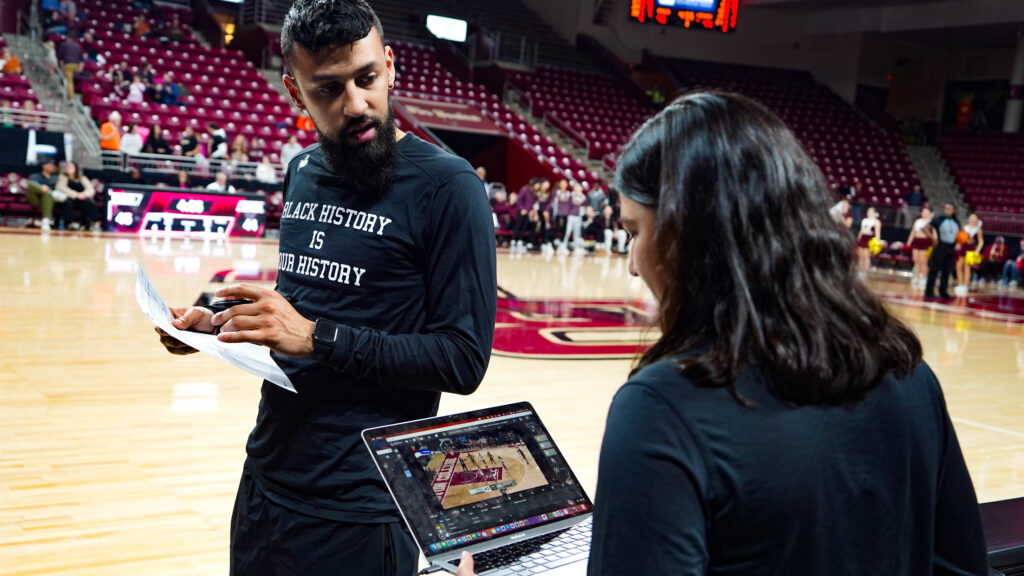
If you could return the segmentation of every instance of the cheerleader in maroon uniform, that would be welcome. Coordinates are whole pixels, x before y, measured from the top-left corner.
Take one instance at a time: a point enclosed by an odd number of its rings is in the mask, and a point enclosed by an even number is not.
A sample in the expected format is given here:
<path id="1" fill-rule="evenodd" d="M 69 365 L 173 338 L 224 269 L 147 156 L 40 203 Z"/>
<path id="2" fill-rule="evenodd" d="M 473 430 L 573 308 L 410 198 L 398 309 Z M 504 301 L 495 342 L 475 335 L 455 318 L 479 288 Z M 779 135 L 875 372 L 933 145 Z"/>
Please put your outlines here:
<path id="1" fill-rule="evenodd" d="M 870 263 L 871 253 L 869 248 L 869 244 L 872 238 L 880 238 L 881 234 L 881 226 L 877 210 L 873 207 L 867 208 L 867 216 L 861 220 L 860 227 L 860 232 L 857 240 L 859 268 L 862 275 L 866 275 L 870 268 Z"/>
<path id="2" fill-rule="evenodd" d="M 968 237 L 968 241 L 958 247 L 956 267 L 958 285 L 955 289 L 954 293 L 959 296 L 966 296 L 971 278 L 971 266 L 967 261 L 966 253 L 974 251 L 980 252 L 983 248 L 984 242 L 982 227 L 982 222 L 975 213 L 970 213 L 967 225 L 963 226 L 963 231 L 967 233 Z"/>
<path id="3" fill-rule="evenodd" d="M 927 227 L 933 216 L 932 211 L 927 207 L 922 209 L 921 216 L 914 221 L 907 243 L 911 249 L 914 266 L 914 275 L 911 283 L 913 287 L 924 287 L 927 278 L 928 268 L 928 251 L 932 246 L 932 240 L 927 231 Z"/>

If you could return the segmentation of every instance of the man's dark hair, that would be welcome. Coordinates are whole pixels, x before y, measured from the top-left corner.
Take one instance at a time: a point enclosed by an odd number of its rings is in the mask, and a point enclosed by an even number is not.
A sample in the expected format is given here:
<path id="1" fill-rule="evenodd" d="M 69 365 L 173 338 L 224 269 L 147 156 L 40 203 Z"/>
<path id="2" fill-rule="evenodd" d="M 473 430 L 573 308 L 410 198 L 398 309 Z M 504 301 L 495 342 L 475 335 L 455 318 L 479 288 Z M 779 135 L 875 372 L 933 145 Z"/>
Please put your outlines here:
<path id="1" fill-rule="evenodd" d="M 286 61 L 290 63 L 297 43 L 314 54 L 330 46 L 350 45 L 366 37 L 370 32 L 371 28 L 375 28 L 383 41 L 383 28 L 377 16 L 365 0 L 296 0 L 292 5 L 284 20 L 281 35 L 281 43 L 282 53 Z"/>
<path id="2" fill-rule="evenodd" d="M 912 332 L 885 309 L 880 300 L 857 276 L 849 233 L 834 222 L 828 214 L 830 199 L 823 175 L 786 125 L 766 108 L 740 95 L 721 93 L 692 93 L 676 100 L 637 131 L 619 158 L 615 184 L 621 194 L 656 211 L 655 239 L 662 287 L 657 323 L 663 335 L 640 359 L 636 371 L 663 359 L 671 359 L 683 375 L 699 385 L 731 387 L 747 366 L 757 370 L 776 397 L 795 405 L 841 404 L 861 399 L 888 375 L 905 376 L 922 360 L 922 347 Z"/>

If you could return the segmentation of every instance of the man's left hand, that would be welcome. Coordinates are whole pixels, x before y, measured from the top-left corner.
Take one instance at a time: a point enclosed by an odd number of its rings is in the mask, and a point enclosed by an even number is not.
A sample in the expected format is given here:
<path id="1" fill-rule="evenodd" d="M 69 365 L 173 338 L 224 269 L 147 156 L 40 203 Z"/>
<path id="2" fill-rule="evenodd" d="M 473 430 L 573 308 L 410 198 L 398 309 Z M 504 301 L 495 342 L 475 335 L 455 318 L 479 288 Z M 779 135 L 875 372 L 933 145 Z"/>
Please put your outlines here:
<path id="1" fill-rule="evenodd" d="M 216 327 L 220 328 L 218 339 L 223 342 L 247 342 L 263 345 L 283 355 L 297 357 L 309 357 L 313 351 L 312 335 L 315 324 L 304 317 L 281 295 L 275 291 L 243 283 L 222 288 L 214 293 L 220 298 L 253 300 L 252 304 L 240 304 L 214 315 L 211 322 Z"/>

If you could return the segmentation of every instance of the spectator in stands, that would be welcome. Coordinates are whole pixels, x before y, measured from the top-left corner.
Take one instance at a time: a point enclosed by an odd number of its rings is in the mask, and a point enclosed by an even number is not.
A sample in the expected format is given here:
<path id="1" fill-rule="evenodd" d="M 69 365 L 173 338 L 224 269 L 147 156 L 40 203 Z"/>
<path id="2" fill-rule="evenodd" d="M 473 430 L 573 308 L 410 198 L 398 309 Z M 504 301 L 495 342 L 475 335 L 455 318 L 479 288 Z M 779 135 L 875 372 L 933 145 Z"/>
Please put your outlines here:
<path id="1" fill-rule="evenodd" d="M 572 207 L 567 218 L 566 229 L 560 252 L 567 253 L 570 247 L 576 250 L 581 250 L 583 240 L 582 217 L 587 198 L 586 193 L 584 192 L 582 184 L 577 182 L 573 184 L 570 200 Z"/>
<path id="2" fill-rule="evenodd" d="M 179 170 L 177 174 L 177 178 L 176 187 L 183 189 L 189 189 L 193 188 L 190 176 L 185 170 Z"/>
<path id="3" fill-rule="evenodd" d="M 615 215 L 612 205 L 606 205 L 603 209 L 602 215 L 597 218 L 597 226 L 601 233 L 600 238 L 602 242 L 602 248 L 609 252 L 613 252 L 613 239 L 617 246 L 616 251 L 620 254 L 627 254 L 626 245 L 629 236 L 622 227 L 620 220 Z"/>
<path id="4" fill-rule="evenodd" d="M 75 96 L 74 81 L 74 77 L 81 69 L 82 64 L 84 60 L 84 50 L 82 46 L 73 35 L 69 35 L 64 38 L 59 47 L 58 52 L 58 58 L 61 63 L 67 89 L 67 96 L 69 101 L 74 101 Z"/>
<path id="5" fill-rule="evenodd" d="M 121 134 L 121 116 L 119 112 L 114 111 L 110 113 L 107 122 L 102 125 L 100 131 L 100 140 L 101 148 L 105 150 L 112 150 L 116 151 L 120 150 Z"/>
<path id="6" fill-rule="evenodd" d="M 190 125 L 186 125 L 183 131 L 182 137 L 180 141 L 181 152 L 183 156 L 195 158 L 203 158 L 199 145 L 199 141 L 195 134 L 193 127 Z"/>
<path id="7" fill-rule="evenodd" d="M 136 124 L 130 124 L 127 133 L 122 135 L 119 148 L 122 153 L 129 155 L 134 155 L 138 154 L 142 151 L 143 145 L 142 139 L 138 133 Z"/>
<path id="8" fill-rule="evenodd" d="M 1008 261 L 1004 264 L 1001 281 L 1001 286 L 1005 287 L 1007 286 L 1014 287 L 1018 286 L 1021 273 L 1024 269 L 1024 238 L 1021 238 L 1018 252 L 1014 259 Z"/>
<path id="9" fill-rule="evenodd" d="M 569 186 L 568 179 L 561 178 L 557 181 L 555 189 L 552 194 L 551 205 L 551 211 L 553 220 L 552 227 L 552 233 L 555 238 L 561 239 L 565 234 L 569 215 L 573 214 L 572 197 L 572 192 Z"/>
<path id="10" fill-rule="evenodd" d="M 209 122 L 207 126 L 207 132 L 210 138 L 208 156 L 211 159 L 227 159 L 230 153 L 226 131 L 215 122 Z"/>
<path id="11" fill-rule="evenodd" d="M 184 38 L 184 31 L 180 22 L 179 14 L 175 13 L 172 17 L 171 21 L 165 29 L 165 36 L 172 41 L 182 41 Z"/>
<path id="12" fill-rule="evenodd" d="M 41 172 L 30 175 L 26 191 L 26 199 L 34 207 L 40 209 L 41 215 L 40 226 L 43 231 L 49 231 L 53 223 L 52 215 L 55 201 L 54 194 L 57 183 L 57 167 L 55 159 L 49 155 L 40 158 L 42 163 Z"/>
<path id="13" fill-rule="evenodd" d="M 62 203 L 61 212 L 64 225 L 73 230 L 80 228 L 74 218 L 75 211 L 81 211 L 84 222 L 84 227 L 96 231 L 100 230 L 99 214 L 94 200 L 95 190 L 90 180 L 81 172 L 76 162 L 69 161 L 65 163 L 65 171 L 57 178 L 56 190 L 67 197 Z"/>
<path id="14" fill-rule="evenodd" d="M 41 11 L 46 13 L 59 10 L 59 0 L 41 0 L 40 7 Z"/>
<path id="15" fill-rule="evenodd" d="M 99 66 L 103 66 L 106 64 L 106 60 L 102 53 L 100 52 L 99 47 L 95 41 L 93 31 L 85 31 L 81 40 L 81 44 L 83 48 L 84 56 L 84 60 L 96 63 Z"/>
<path id="16" fill-rule="evenodd" d="M 249 144 L 249 156 L 251 161 L 260 161 L 264 156 L 264 150 L 265 142 L 258 136 L 254 135 Z"/>
<path id="17" fill-rule="evenodd" d="M 484 166 L 479 166 L 475 169 L 478 176 L 483 184 L 487 194 L 490 199 L 493 193 L 492 188 L 490 184 L 486 179 L 487 171 Z"/>
<path id="18" fill-rule="evenodd" d="M 538 239 L 539 245 L 539 249 L 544 252 L 554 252 L 552 241 L 554 237 L 553 230 L 553 221 L 552 208 L 554 204 L 555 193 L 553 193 L 550 180 L 543 178 L 540 187 L 537 193 L 535 210 L 537 227 L 535 235 Z"/>
<path id="19" fill-rule="evenodd" d="M 36 105 L 34 100 L 30 99 L 26 99 L 22 104 L 22 110 L 25 114 L 21 122 L 21 127 L 27 130 L 39 129 L 32 121 L 31 114 L 36 111 Z"/>
<path id="20" fill-rule="evenodd" d="M 956 237 L 961 228 L 960 222 L 956 219 L 955 208 L 952 204 L 945 204 L 943 215 L 935 217 L 929 225 L 928 230 L 934 245 L 928 265 L 929 269 L 924 296 L 928 298 L 935 298 L 934 290 L 936 278 L 941 274 L 939 289 L 939 297 L 945 299 L 952 299 L 948 292 L 948 284 L 949 276 L 953 273 L 956 254 Z"/>
<path id="21" fill-rule="evenodd" d="M 912 188 L 906 195 L 904 199 L 904 204 L 902 208 L 902 215 L 901 220 L 904 226 L 908 220 L 909 214 L 916 214 L 919 212 L 921 205 L 925 202 L 926 198 L 919 183 L 915 184 Z"/>
<path id="22" fill-rule="evenodd" d="M 45 35 L 48 36 L 63 35 L 67 33 L 68 29 L 60 15 L 58 10 L 48 11 L 42 25 Z"/>
<path id="23" fill-rule="evenodd" d="M 850 201 L 847 197 L 843 197 L 828 211 L 833 220 L 847 229 L 851 228 L 853 219 L 851 214 Z"/>
<path id="24" fill-rule="evenodd" d="M 13 53 L 10 48 L 5 46 L 0 53 L 0 74 L 9 75 L 21 75 L 23 71 L 20 61 Z"/>
<path id="25" fill-rule="evenodd" d="M 596 184 L 587 194 L 587 205 L 591 207 L 595 214 L 595 215 L 603 210 L 604 205 L 608 203 L 608 199 L 602 186 Z"/>
<path id="26" fill-rule="evenodd" d="M 583 238 L 591 240 L 603 239 L 603 232 L 598 224 L 597 214 L 592 205 L 588 203 L 585 208 L 583 216 L 582 227 Z"/>
<path id="27" fill-rule="evenodd" d="M 66 23 L 71 24 L 77 19 L 77 10 L 76 3 L 72 0 L 61 0 L 59 3 L 59 7 L 58 11 Z"/>
<path id="28" fill-rule="evenodd" d="M 997 236 L 992 244 L 988 245 L 983 252 L 983 260 L 979 270 L 979 282 L 983 283 L 987 281 L 996 281 L 1000 276 L 1008 257 L 1008 255 L 1004 236 Z"/>
<path id="29" fill-rule="evenodd" d="M 139 75 L 136 74 L 132 77 L 132 81 L 129 86 L 128 95 L 126 101 L 130 104 L 142 104 L 145 100 L 145 95 L 147 90 L 147 86 Z"/>
<path id="30" fill-rule="evenodd" d="M 234 194 L 236 193 L 235 187 L 228 182 L 228 176 L 226 172 L 221 171 L 217 173 L 214 181 L 207 185 L 206 189 L 209 191 Z"/>
<path id="31" fill-rule="evenodd" d="M 233 162 L 250 162 L 248 151 L 249 143 L 243 134 L 239 133 L 232 142 L 230 157 Z"/>
<path id="32" fill-rule="evenodd" d="M 184 103 L 179 99 L 180 93 L 180 88 L 174 81 L 173 71 L 164 74 L 158 93 L 158 102 L 169 105 L 181 105 Z"/>
<path id="33" fill-rule="evenodd" d="M 159 124 L 154 124 L 151 128 L 150 132 L 147 136 L 143 147 L 143 151 L 148 154 L 171 154 L 171 149 L 168 143 L 164 138 L 162 129 Z"/>
<path id="34" fill-rule="evenodd" d="M 502 190 L 495 191 L 490 200 L 491 207 L 497 227 L 496 229 L 503 230 L 510 233 L 515 220 L 517 193 L 514 192 L 509 196 Z"/>
<path id="35" fill-rule="evenodd" d="M 145 176 L 140 168 L 136 166 L 130 166 L 129 169 L 129 175 L 128 182 L 132 184 L 139 185 L 149 185 L 150 183 L 148 179 Z"/>
<path id="36" fill-rule="evenodd" d="M 15 128 L 15 123 L 13 113 L 12 103 L 8 100 L 3 100 L 0 104 L 0 127 L 9 128 Z"/>
<path id="37" fill-rule="evenodd" d="M 539 190 L 542 179 L 538 178 L 534 178 L 520 189 L 517 196 L 515 220 L 513 226 L 512 247 L 523 252 L 527 249 L 526 242 L 530 241 L 530 224 L 531 220 L 530 215 L 535 212 L 536 200 L 536 194 Z"/>
<path id="38" fill-rule="evenodd" d="M 282 168 L 286 171 L 291 160 L 302 151 L 303 147 L 298 142 L 297 136 L 293 134 L 289 136 L 286 143 L 281 148 L 279 155 Z"/>
<path id="39" fill-rule="evenodd" d="M 264 155 L 260 159 L 259 163 L 256 168 L 255 175 L 258 182 L 266 184 L 277 184 L 277 179 L 276 170 L 268 155 Z"/>
<path id="40" fill-rule="evenodd" d="M 151 36 L 152 31 L 148 21 L 143 14 L 139 14 L 135 19 L 132 26 L 132 34 L 137 38 L 147 38 Z"/>

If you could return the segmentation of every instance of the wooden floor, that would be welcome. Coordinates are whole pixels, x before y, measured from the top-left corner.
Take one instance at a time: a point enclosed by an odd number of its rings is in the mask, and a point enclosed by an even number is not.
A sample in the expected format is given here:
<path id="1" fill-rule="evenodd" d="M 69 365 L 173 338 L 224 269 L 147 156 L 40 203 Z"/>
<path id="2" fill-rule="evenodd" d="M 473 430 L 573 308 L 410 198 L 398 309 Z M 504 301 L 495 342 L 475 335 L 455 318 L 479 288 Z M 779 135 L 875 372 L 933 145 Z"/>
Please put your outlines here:
<path id="1" fill-rule="evenodd" d="M 176 358 L 165 353 L 134 300 L 135 268 L 140 261 L 168 302 L 186 304 L 211 287 L 211 277 L 225 269 L 252 273 L 277 266 L 276 242 L 217 243 L 74 233 L 42 234 L 0 229 L 0 547 L 0 575 L 226 575 L 228 524 L 247 436 L 256 414 L 260 383 L 250 375 L 207 357 Z M 923 341 L 926 357 L 939 376 L 981 501 L 1024 496 L 1024 309 L 1015 298 L 993 297 L 989 307 L 936 307 L 901 298 L 910 293 L 905 279 L 876 274 L 872 283 L 901 317 L 909 320 Z M 588 491 L 593 494 L 600 441 L 609 400 L 626 377 L 631 360 L 536 360 L 495 355 L 479 392 L 469 397 L 443 397 L 441 411 L 450 412 L 521 400 L 532 401 Z M 625 257 L 543 257 L 500 253 L 498 282 L 508 291 L 524 299 L 615 299 L 642 304 L 646 294 L 638 281 L 627 276 Z"/>

